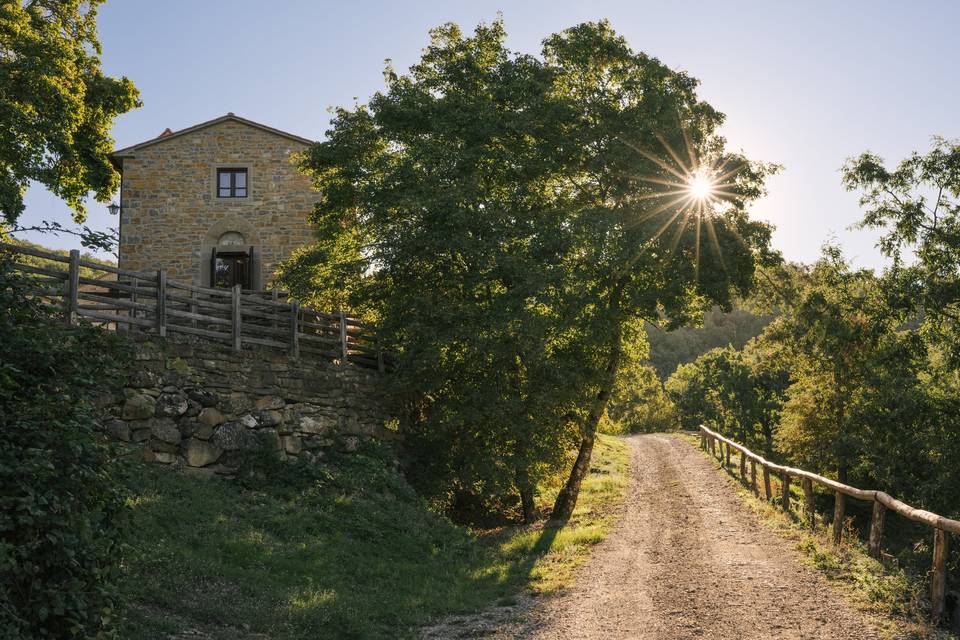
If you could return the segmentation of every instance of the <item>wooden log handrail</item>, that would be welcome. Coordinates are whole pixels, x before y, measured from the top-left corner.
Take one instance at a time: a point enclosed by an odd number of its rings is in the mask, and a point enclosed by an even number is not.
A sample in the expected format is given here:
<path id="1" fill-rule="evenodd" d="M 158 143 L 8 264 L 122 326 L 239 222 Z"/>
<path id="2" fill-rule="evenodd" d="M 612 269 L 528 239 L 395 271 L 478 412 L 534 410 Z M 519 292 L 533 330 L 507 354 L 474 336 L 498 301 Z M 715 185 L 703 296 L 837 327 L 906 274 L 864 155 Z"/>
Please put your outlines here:
<path id="1" fill-rule="evenodd" d="M 802 480 L 805 497 L 805 510 L 810 518 L 814 517 L 812 499 L 812 484 L 816 483 L 833 491 L 835 495 L 835 505 L 833 527 L 833 538 L 835 543 L 840 543 L 841 539 L 846 497 L 874 503 L 868 546 L 870 554 L 877 559 L 881 556 L 882 538 L 886 511 L 889 510 L 909 520 L 930 526 L 934 529 L 934 555 L 931 587 L 932 619 L 938 623 L 945 610 L 946 582 L 946 562 L 949 533 L 960 534 L 960 521 L 944 517 L 931 512 L 913 507 L 880 490 L 862 490 L 808 471 L 774 463 L 751 451 L 744 446 L 702 425 L 700 429 L 701 448 L 717 458 L 716 443 L 721 443 L 720 459 L 724 459 L 723 446 L 726 446 L 726 466 L 730 464 L 729 453 L 731 449 L 737 450 L 741 456 L 762 467 L 764 474 L 766 500 L 771 499 L 768 475 L 771 471 L 780 475 L 782 480 L 782 506 L 785 511 L 789 511 L 789 493 L 790 477 Z M 754 479 L 753 486 L 756 494 L 756 483 Z"/>
<path id="2" fill-rule="evenodd" d="M 306 353 L 385 372 L 388 361 L 375 328 L 341 311 L 330 313 L 305 307 L 286 292 L 210 288 L 168 278 L 164 269 L 151 273 L 128 270 L 80 259 L 78 249 L 64 255 L 35 248 L 0 242 L 0 253 L 14 256 L 13 268 L 31 276 L 31 291 L 45 300 L 59 297 L 64 320 L 72 324 L 82 317 L 110 327 L 156 334 L 163 337 L 171 333 L 181 333 L 229 343 L 234 351 L 241 351 L 244 345 L 255 345 L 287 351 L 295 359 Z M 64 265 L 63 269 L 28 264 L 15 260 L 18 254 Z M 303 341 L 329 344 L 330 349 L 302 348 Z M 230 332 L 210 330 L 218 327 L 228 328 Z M 106 279 L 109 273 L 117 278 Z"/>

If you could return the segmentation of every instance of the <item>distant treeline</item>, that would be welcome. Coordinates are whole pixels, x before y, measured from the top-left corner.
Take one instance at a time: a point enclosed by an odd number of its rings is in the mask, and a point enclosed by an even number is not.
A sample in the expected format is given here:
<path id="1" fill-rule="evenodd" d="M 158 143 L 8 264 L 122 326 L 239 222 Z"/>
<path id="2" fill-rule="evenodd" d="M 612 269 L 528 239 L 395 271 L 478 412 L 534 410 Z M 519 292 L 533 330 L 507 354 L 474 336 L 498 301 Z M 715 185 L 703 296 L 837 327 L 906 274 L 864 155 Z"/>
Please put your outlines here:
<path id="1" fill-rule="evenodd" d="M 692 362 L 705 353 L 714 348 L 731 347 L 737 350 L 742 349 L 749 340 L 759 335 L 772 319 L 773 315 L 756 315 L 744 309 L 734 308 L 729 314 L 715 308 L 705 314 L 702 327 L 684 327 L 669 332 L 648 323 L 645 327 L 650 348 L 649 362 L 656 370 L 658 377 L 664 382 L 680 365 Z"/>

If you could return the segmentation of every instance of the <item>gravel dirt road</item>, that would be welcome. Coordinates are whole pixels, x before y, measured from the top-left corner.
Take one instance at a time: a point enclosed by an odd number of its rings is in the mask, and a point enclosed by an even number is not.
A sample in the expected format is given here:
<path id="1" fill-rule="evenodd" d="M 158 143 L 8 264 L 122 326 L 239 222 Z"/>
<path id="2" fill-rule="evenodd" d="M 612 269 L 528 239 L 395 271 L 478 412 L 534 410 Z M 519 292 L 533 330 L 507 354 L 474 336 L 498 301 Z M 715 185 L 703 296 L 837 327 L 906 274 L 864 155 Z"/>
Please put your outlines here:
<path id="1" fill-rule="evenodd" d="M 514 612 L 444 624 L 426 631 L 425 638 L 440 638 L 635 639 L 677 640 L 690 638 L 727 639 L 800 639 L 865 640 L 879 637 L 870 624 L 813 569 L 803 566 L 792 544 L 766 529 L 741 502 L 716 466 L 688 443 L 666 435 L 644 435 L 628 438 L 632 453 L 630 486 L 618 526 L 596 550 L 590 561 L 579 571 L 574 586 L 558 595 L 546 598 L 524 598 Z"/>

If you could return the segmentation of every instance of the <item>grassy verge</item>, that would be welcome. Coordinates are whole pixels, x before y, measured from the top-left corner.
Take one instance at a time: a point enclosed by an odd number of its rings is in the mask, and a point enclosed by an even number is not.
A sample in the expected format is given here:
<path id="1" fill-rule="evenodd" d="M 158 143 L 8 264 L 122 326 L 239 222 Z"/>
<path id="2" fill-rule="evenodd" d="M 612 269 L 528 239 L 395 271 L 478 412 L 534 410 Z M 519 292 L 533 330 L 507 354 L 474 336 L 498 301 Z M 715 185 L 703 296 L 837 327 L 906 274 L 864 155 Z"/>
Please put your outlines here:
<path id="1" fill-rule="evenodd" d="M 739 479 L 739 457 L 735 451 L 731 451 L 731 463 L 728 467 L 707 451 L 701 451 L 722 469 L 742 502 L 756 514 L 764 525 L 780 536 L 792 542 L 807 563 L 820 571 L 860 610 L 870 615 L 889 637 L 946 640 L 956 640 L 956 635 L 931 626 L 924 618 L 922 603 L 926 588 L 925 580 L 912 575 L 895 563 L 878 561 L 869 556 L 864 542 L 855 530 L 846 530 L 840 546 L 833 545 L 831 529 L 823 524 L 821 518 L 812 525 L 803 514 L 796 511 L 803 503 L 802 488 L 791 483 L 791 513 L 783 513 L 780 497 L 781 487 L 779 481 L 771 474 L 772 492 L 775 498 L 771 503 L 756 495 Z M 683 433 L 680 437 L 699 449 L 700 442 L 698 436 Z"/>
<path id="2" fill-rule="evenodd" d="M 604 537 L 616 518 L 616 506 L 625 492 L 628 457 L 625 442 L 604 436 L 599 445 L 574 518 L 562 529 L 535 526 L 471 533 L 430 512 L 399 475 L 390 471 L 389 459 L 373 449 L 365 455 L 344 456 L 306 486 L 264 480 L 261 486 L 214 479 L 202 481 L 160 468 L 139 466 L 129 472 L 132 538 L 124 561 L 125 588 L 130 604 L 122 636 L 131 639 L 152 639 L 193 629 L 215 639 L 268 637 L 274 640 L 309 638 L 399 638 L 412 636 L 416 626 L 437 615 L 472 612 L 526 588 L 547 592 L 569 581 L 571 569 L 587 557 L 590 547 Z"/>

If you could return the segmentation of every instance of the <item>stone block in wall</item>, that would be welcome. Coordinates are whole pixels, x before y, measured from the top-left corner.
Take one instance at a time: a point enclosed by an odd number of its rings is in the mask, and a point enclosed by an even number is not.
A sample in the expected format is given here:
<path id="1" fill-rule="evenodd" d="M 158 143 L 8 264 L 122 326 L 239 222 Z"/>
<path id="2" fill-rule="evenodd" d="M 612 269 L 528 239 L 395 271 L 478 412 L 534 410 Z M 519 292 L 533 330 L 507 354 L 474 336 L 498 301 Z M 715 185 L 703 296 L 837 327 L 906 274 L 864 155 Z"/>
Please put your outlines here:
<path id="1" fill-rule="evenodd" d="M 163 393 L 156 399 L 156 417 L 166 417 L 177 418 L 185 414 L 189 406 L 188 398 L 174 387 L 171 393 L 166 387 Z"/>
<path id="2" fill-rule="evenodd" d="M 311 416 L 300 416 L 296 430 L 302 433 L 313 435 L 323 435 L 331 432 L 336 425 L 336 420 L 320 414 L 315 414 Z"/>
<path id="3" fill-rule="evenodd" d="M 199 403 L 203 407 L 214 407 L 217 403 L 217 397 L 212 393 L 202 388 L 195 388 L 197 387 L 187 390 L 187 394 L 189 398 Z"/>
<path id="4" fill-rule="evenodd" d="M 154 452 L 154 461 L 165 464 L 171 464 L 177 462 L 177 456 L 175 453 L 161 452 Z"/>
<path id="5" fill-rule="evenodd" d="M 226 413 L 235 415 L 249 411 L 252 407 L 252 401 L 248 394 L 242 392 L 234 391 L 221 398 L 220 405 Z"/>
<path id="6" fill-rule="evenodd" d="M 283 421 L 283 414 L 281 411 L 272 409 L 257 411 L 256 417 L 259 424 L 266 427 L 274 427 L 280 425 Z"/>
<path id="7" fill-rule="evenodd" d="M 202 409 L 202 405 L 198 402 L 192 399 L 188 399 L 188 406 L 187 410 L 183 416 L 190 417 L 195 417 L 199 414 Z"/>
<path id="8" fill-rule="evenodd" d="M 280 397 L 272 395 L 266 395 L 257 399 L 257 400 L 254 406 L 258 410 L 271 410 L 282 409 L 286 406 L 286 402 Z"/>
<path id="9" fill-rule="evenodd" d="M 131 430 L 128 424 L 120 420 L 113 419 L 106 422 L 104 426 L 106 432 L 113 438 L 125 442 L 130 442 L 132 435 Z"/>
<path id="10" fill-rule="evenodd" d="M 281 436 L 281 443 L 285 452 L 291 455 L 298 455 L 303 449 L 303 442 L 298 436 L 292 435 Z"/>
<path id="11" fill-rule="evenodd" d="M 214 444 L 194 438 L 190 438 L 184 443 L 182 451 L 187 464 L 192 467 L 203 467 L 212 464 L 218 460 L 223 453 L 222 449 Z"/>
<path id="12" fill-rule="evenodd" d="M 238 422 L 228 422 L 221 425 L 215 429 L 210 441 L 212 443 L 225 451 L 234 451 L 252 446 L 256 444 L 255 436 L 246 428 Z"/>
<path id="13" fill-rule="evenodd" d="M 175 445 L 179 443 L 181 439 L 181 435 L 176 423 L 173 419 L 166 417 L 161 418 L 153 418 L 148 421 L 151 434 L 154 438 L 169 444 Z"/>
<path id="14" fill-rule="evenodd" d="M 216 407 L 208 406 L 201 410 L 197 417 L 197 421 L 202 425 L 213 428 L 218 426 L 227 421 L 225 416 Z"/>
<path id="15" fill-rule="evenodd" d="M 202 427 L 198 421 L 184 417 L 176 423 L 181 435 L 181 439 L 184 439 L 192 437 Z"/>
<path id="16" fill-rule="evenodd" d="M 306 436 L 302 438 L 304 446 L 307 449 L 324 448 L 332 446 L 335 441 L 331 438 L 326 438 L 318 436 Z"/>
<path id="17" fill-rule="evenodd" d="M 161 379 L 159 375 L 145 368 L 140 368 L 129 375 L 127 379 L 127 383 L 130 387 L 141 388 L 145 388 L 156 387 L 160 385 Z"/>
<path id="18" fill-rule="evenodd" d="M 126 399 L 123 406 L 121 414 L 121 418 L 125 420 L 139 420 L 153 417 L 156 409 L 156 400 L 149 395 L 142 393 L 135 393 Z"/>

